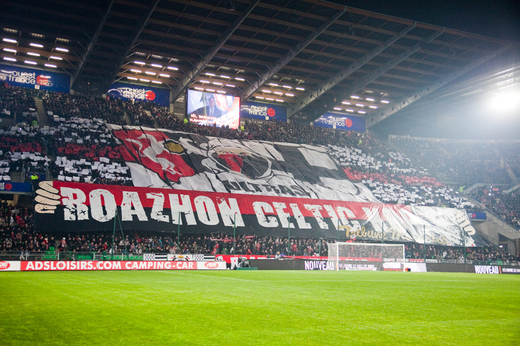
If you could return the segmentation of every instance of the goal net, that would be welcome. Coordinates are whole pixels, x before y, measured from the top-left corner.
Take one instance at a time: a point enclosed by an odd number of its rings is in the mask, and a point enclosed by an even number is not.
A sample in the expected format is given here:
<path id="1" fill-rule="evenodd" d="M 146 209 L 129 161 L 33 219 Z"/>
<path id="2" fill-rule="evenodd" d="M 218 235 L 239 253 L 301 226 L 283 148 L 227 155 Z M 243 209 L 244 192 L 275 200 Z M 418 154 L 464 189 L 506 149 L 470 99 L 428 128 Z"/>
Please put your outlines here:
<path id="1" fill-rule="evenodd" d="M 334 270 L 367 270 L 372 271 L 381 270 L 402 271 L 405 257 L 405 246 L 402 244 L 383 244 L 357 243 L 337 242 L 335 243 L 328 243 L 328 256 L 329 266 L 334 266 Z"/>

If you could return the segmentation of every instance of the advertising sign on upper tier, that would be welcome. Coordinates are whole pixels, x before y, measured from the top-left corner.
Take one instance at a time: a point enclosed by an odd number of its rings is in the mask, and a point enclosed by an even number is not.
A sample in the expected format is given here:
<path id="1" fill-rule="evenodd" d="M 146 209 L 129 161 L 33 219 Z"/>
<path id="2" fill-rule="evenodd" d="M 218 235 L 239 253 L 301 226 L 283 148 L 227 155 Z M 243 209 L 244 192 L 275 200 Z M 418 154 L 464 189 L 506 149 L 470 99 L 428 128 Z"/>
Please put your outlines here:
<path id="1" fill-rule="evenodd" d="M 70 76 L 65 74 L 58 73 L 40 70 L 17 66 L 1 65 L 0 63 L 0 82 L 9 84 L 9 85 L 35 89 L 40 90 L 50 90 L 52 91 L 70 93 Z"/>
<path id="2" fill-rule="evenodd" d="M 306 198 L 293 198 L 259 195 L 190 191 L 62 182 L 40 182 L 36 190 L 34 227 L 37 232 L 69 232 L 72 228 L 76 231 L 106 231 L 114 229 L 114 218 L 120 219 L 123 230 L 147 230 L 176 232 L 180 222 L 182 234 L 203 234 L 221 232 L 232 234 L 234 228 L 237 235 L 281 236 L 325 238 L 358 239 L 385 241 L 414 242 L 455 246 L 463 244 L 467 246 L 477 246 L 483 243 L 471 226 L 465 212 L 455 209 L 420 207 L 374 203 L 362 203 L 332 200 L 321 200 Z"/>
<path id="3" fill-rule="evenodd" d="M 126 101 L 131 100 L 143 102 L 147 101 L 152 102 L 164 107 L 168 107 L 169 103 L 170 91 L 167 89 L 158 88 L 149 86 L 141 86 L 130 84 L 121 83 L 117 82 L 118 83 L 113 83 L 108 91 L 108 95 L 114 98 L 118 98 L 122 99 Z"/>
<path id="4" fill-rule="evenodd" d="M 287 122 L 287 107 L 278 105 L 273 105 L 264 103 L 252 102 L 249 101 L 242 104 L 240 110 L 240 118 L 247 118 L 268 121 L 274 121 Z"/>
<path id="5" fill-rule="evenodd" d="M 314 126 L 328 128 L 340 129 L 343 130 L 361 132 L 366 132 L 366 119 L 363 117 L 354 116 L 342 114 L 332 113 L 326 113 L 314 121 Z"/>

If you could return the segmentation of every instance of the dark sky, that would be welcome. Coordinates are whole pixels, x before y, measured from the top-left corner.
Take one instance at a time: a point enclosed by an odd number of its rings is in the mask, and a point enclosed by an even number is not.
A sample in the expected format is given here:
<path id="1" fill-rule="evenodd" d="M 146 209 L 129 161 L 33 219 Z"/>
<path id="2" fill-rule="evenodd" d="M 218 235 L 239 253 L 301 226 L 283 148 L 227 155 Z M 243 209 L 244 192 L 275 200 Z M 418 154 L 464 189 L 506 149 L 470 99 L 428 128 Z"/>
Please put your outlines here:
<path id="1" fill-rule="evenodd" d="M 498 38 L 520 42 L 520 0 L 468 0 L 464 1 L 458 0 L 385 0 L 354 0 L 346 1 L 336 0 L 332 2 L 394 16 L 446 27 Z"/>

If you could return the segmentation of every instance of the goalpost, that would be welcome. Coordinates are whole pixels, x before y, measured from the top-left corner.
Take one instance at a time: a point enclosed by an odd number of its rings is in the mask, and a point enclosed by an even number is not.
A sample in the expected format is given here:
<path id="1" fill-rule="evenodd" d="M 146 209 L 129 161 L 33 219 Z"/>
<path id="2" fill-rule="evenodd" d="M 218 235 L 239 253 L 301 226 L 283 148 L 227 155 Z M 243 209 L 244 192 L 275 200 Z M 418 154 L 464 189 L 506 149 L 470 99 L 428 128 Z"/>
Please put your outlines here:
<path id="1" fill-rule="evenodd" d="M 328 243 L 328 262 L 333 265 L 335 270 L 383 270 L 400 271 L 404 270 L 405 254 L 405 248 L 404 244 L 390 244 L 368 243 L 357 243 L 338 242 L 334 243 Z"/>

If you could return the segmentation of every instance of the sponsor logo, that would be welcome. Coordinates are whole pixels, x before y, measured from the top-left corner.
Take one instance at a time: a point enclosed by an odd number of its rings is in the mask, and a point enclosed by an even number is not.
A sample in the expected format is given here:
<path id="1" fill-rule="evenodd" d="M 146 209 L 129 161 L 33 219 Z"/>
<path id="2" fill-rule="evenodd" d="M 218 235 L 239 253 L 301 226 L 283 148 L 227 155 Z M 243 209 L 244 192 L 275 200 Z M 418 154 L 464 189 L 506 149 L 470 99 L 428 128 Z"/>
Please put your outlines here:
<path id="1" fill-rule="evenodd" d="M 2 80 L 10 82 L 14 82 L 24 84 L 31 84 L 37 86 L 45 86 L 50 87 L 54 84 L 50 81 L 51 77 L 50 76 L 40 75 L 36 76 L 36 73 L 32 72 L 25 72 L 14 70 L 8 71 L 10 70 L 0 70 L 0 80 Z"/>
<path id="2" fill-rule="evenodd" d="M 304 266 L 306 271 L 307 270 L 334 270 L 334 262 L 324 261 L 305 261 Z"/>
<path id="3" fill-rule="evenodd" d="M 220 265 L 216 262 L 207 262 L 204 264 L 205 268 L 212 269 L 217 269 L 219 266 Z"/>
<path id="4" fill-rule="evenodd" d="M 507 268 L 503 267 L 501 268 L 502 272 L 502 273 L 513 274 L 520 274 L 520 268 Z"/>
<path id="5" fill-rule="evenodd" d="M 273 108 L 269 108 L 267 111 L 267 115 L 270 117 L 274 117 L 276 114 L 275 110 Z"/>
<path id="6" fill-rule="evenodd" d="M 9 268 L 10 266 L 10 264 L 4 261 L 0 261 L 0 270 L 5 270 Z"/>
<path id="7" fill-rule="evenodd" d="M 319 123 L 339 128 L 344 127 L 352 127 L 353 123 L 351 119 L 339 116 L 327 115 L 323 115 L 315 121 L 315 123 Z"/>
<path id="8" fill-rule="evenodd" d="M 147 90 L 145 96 L 148 101 L 152 101 L 155 100 L 156 95 L 155 94 L 152 90 L 148 90 L 148 92 Z"/>
<path id="9" fill-rule="evenodd" d="M 8 191 L 12 190 L 13 185 L 9 183 L 5 183 L 3 182 L 1 183 L 0 184 L 0 190 L 6 190 Z"/>
<path id="10" fill-rule="evenodd" d="M 50 81 L 51 76 L 49 76 L 40 75 L 36 77 L 36 82 L 38 85 L 45 86 L 52 86 L 52 84 Z"/>
<path id="11" fill-rule="evenodd" d="M 127 99 L 146 100 L 151 101 L 155 100 L 156 96 L 152 90 L 148 90 L 136 88 L 124 87 L 117 88 L 111 89 L 107 92 L 110 94 L 119 96 Z"/>
<path id="12" fill-rule="evenodd" d="M 500 267 L 498 266 L 493 266 L 479 265 L 475 265 L 475 273 L 482 274 L 500 274 Z"/>

